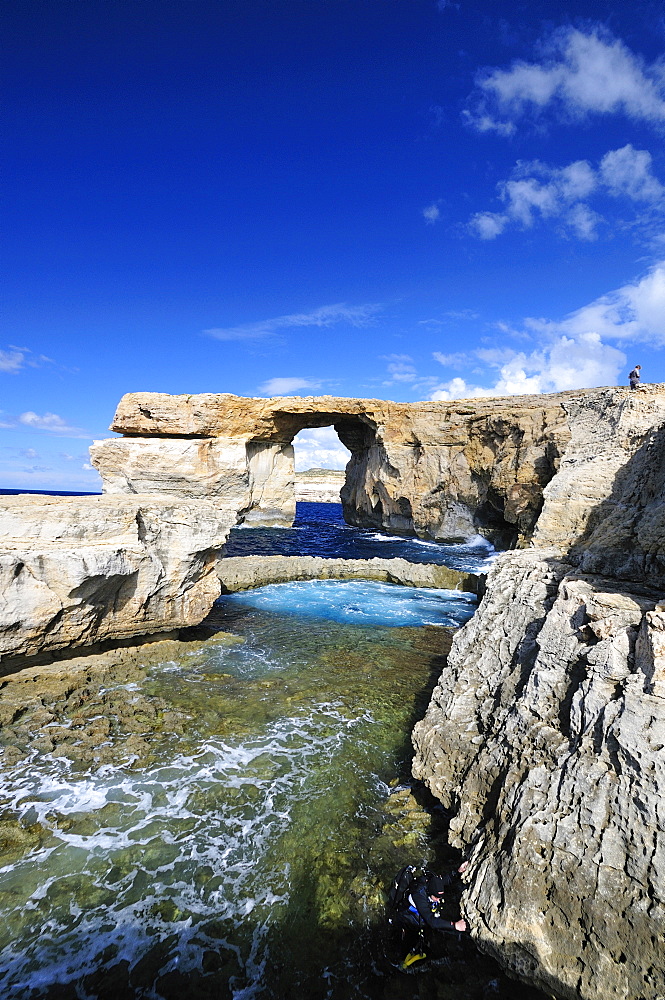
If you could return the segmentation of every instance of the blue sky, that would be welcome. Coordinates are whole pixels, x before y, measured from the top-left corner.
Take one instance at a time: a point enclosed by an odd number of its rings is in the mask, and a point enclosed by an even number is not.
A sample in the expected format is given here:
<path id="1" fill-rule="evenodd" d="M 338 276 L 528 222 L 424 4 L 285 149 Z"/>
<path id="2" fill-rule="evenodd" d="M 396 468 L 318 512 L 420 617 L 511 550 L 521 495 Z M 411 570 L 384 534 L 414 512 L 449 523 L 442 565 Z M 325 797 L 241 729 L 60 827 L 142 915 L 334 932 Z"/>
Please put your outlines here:
<path id="1" fill-rule="evenodd" d="M 100 481 L 86 460 L 89 441 L 103 436 L 124 391 L 231 392 L 249 396 L 330 394 L 412 400 L 542 391 L 626 382 L 627 370 L 640 361 L 645 381 L 665 381 L 665 59 L 665 25 L 661 3 L 530 0 L 216 0 L 6 0 L 2 8 L 5 172 L 3 333 L 0 342 L 0 483 L 6 487 L 96 490 Z M 340 466 L 344 457 L 332 430 L 307 434 L 298 464 Z"/>

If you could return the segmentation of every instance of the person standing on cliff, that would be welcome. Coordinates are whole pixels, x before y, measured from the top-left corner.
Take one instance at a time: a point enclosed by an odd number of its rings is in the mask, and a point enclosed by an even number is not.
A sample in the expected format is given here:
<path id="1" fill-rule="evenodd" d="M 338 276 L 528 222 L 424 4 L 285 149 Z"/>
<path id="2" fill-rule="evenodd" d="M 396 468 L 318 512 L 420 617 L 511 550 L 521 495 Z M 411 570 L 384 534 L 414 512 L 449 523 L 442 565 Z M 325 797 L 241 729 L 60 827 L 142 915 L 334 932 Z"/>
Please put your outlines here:
<path id="1" fill-rule="evenodd" d="M 636 389 L 640 384 L 640 379 L 641 365 L 637 364 L 629 374 L 629 383 L 631 389 Z"/>

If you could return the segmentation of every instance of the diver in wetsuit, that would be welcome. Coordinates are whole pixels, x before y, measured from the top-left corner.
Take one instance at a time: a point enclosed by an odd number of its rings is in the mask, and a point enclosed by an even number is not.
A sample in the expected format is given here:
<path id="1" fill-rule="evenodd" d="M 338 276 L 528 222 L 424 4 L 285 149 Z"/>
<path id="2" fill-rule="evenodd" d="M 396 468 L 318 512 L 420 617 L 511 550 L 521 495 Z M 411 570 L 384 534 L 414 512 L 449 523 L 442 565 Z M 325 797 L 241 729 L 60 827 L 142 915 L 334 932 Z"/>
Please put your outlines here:
<path id="1" fill-rule="evenodd" d="M 390 905 L 392 909 L 387 921 L 401 932 L 402 946 L 409 948 L 400 968 L 404 970 L 427 957 L 427 939 L 431 939 L 431 932 L 465 932 L 468 928 L 464 919 L 453 921 L 441 916 L 440 909 L 444 901 L 445 890 L 468 868 L 468 862 L 463 862 L 457 870 L 445 876 L 440 876 L 426 870 L 421 872 L 410 866 L 400 872 L 396 878 L 391 891 Z"/>

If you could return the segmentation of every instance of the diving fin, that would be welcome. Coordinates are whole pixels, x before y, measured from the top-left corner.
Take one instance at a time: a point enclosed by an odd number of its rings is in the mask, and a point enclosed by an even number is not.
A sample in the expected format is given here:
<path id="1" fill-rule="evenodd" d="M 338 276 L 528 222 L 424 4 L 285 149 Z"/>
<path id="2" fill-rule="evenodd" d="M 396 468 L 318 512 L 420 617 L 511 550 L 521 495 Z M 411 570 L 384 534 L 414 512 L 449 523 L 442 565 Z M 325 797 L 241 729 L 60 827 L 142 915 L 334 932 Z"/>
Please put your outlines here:
<path id="1" fill-rule="evenodd" d="M 400 969 L 405 970 L 412 965 L 419 961 L 423 960 L 427 957 L 425 953 L 413 952 L 409 952 L 402 963 Z"/>

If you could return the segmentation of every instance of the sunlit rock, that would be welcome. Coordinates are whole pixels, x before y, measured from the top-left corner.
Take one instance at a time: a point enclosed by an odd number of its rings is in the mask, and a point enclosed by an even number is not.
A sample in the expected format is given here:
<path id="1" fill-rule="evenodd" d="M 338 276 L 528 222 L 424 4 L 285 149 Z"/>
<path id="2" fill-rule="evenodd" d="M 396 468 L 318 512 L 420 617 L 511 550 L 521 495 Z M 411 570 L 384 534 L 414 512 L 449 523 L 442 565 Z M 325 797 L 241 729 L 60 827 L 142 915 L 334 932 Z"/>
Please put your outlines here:
<path id="1" fill-rule="evenodd" d="M 165 631 L 201 622 L 221 590 L 215 569 L 217 555 L 235 519 L 235 513 L 219 509 L 212 501 L 152 496 L 124 496 L 54 497 L 21 495 L 0 498 L 0 660 L 4 669 L 18 657 L 34 657 L 42 653 L 121 640 L 127 637 Z"/>
<path id="2" fill-rule="evenodd" d="M 662 943 L 665 926 L 665 569 L 663 558 L 665 531 L 665 395 L 661 388 L 645 387 L 638 395 L 603 389 L 566 402 L 572 437 L 546 490 L 531 549 L 500 556 L 489 576 L 485 596 L 476 615 L 458 634 L 424 720 L 416 726 L 414 771 L 455 814 L 450 824 L 453 841 L 473 857 L 464 907 L 478 940 L 519 976 L 569 1000 L 653 999 L 665 994 L 665 961 Z"/>
<path id="3" fill-rule="evenodd" d="M 157 393 L 136 393 L 123 396 L 111 427 L 125 439 L 96 442 L 91 451 L 92 461 L 102 476 L 105 492 L 142 492 L 149 458 L 150 478 L 168 492 L 196 496 L 210 483 L 215 492 L 222 492 L 223 458 L 233 441 L 233 488 L 240 488 L 243 475 L 242 442 L 246 448 L 245 465 L 246 501 L 239 518 L 247 523 L 291 523 L 294 507 L 293 438 L 304 428 L 332 426 L 351 453 L 341 497 L 348 523 L 437 539 L 461 539 L 480 533 L 504 546 L 529 537 L 540 509 L 543 489 L 557 469 L 559 457 L 570 436 L 564 402 L 577 394 L 436 402 L 407 403 L 322 396 L 249 399 L 228 394 L 173 396 Z M 183 454 L 184 466 L 178 463 L 176 455 Z"/>

